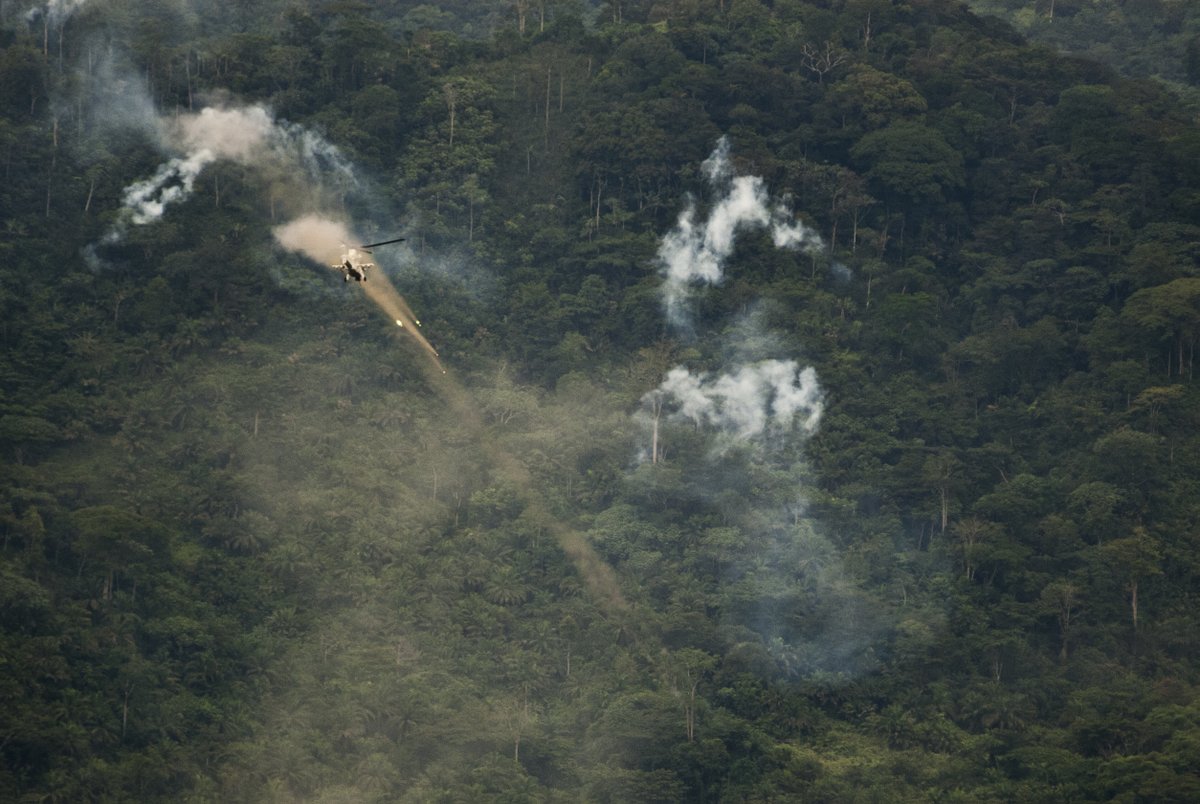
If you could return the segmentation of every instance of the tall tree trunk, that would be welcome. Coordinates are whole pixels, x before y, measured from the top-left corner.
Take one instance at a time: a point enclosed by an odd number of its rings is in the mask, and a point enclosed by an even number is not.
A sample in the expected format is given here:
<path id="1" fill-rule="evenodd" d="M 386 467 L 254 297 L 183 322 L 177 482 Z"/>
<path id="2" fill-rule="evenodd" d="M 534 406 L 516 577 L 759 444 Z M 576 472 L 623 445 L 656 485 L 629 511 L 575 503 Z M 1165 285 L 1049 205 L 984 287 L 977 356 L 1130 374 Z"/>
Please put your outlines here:
<path id="1" fill-rule="evenodd" d="M 686 729 L 687 742 L 694 742 L 695 734 L 695 716 L 696 696 L 698 683 L 693 683 L 689 689 L 688 700 L 685 713 Z"/>
<path id="2" fill-rule="evenodd" d="M 1134 579 L 1130 581 L 1131 601 L 1131 612 L 1133 628 L 1136 636 L 1138 628 L 1138 580 Z"/>
<path id="3" fill-rule="evenodd" d="M 126 735 L 129 709 L 129 698 L 132 686 L 132 683 L 127 683 L 124 690 L 122 713 L 122 723 L 121 740 L 124 741 Z"/>
<path id="4" fill-rule="evenodd" d="M 547 67 L 545 92 L 544 125 L 544 149 L 548 152 L 548 137 L 550 114 L 551 84 L 551 67 Z"/>

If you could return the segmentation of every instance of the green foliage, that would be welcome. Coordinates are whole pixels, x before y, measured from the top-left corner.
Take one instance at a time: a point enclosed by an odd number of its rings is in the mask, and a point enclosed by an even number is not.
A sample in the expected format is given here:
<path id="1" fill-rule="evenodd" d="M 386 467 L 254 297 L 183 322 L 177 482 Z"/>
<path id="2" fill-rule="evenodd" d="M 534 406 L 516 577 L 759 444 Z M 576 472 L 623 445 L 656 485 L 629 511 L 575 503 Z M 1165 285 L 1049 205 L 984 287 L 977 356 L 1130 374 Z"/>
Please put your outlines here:
<path id="1" fill-rule="evenodd" d="M 1141 77 L 1153 76 L 1173 81 L 1188 81 L 1188 53 L 1200 17 L 1192 4 L 1178 0 L 1045 0 L 1035 3 L 1027 3 L 1016 0 L 969 0 L 968 5 L 978 13 L 996 15 L 1006 20 L 1024 35 L 1058 49 L 1111 65 L 1125 75 Z"/>
<path id="2" fill-rule="evenodd" d="M 928 204 L 946 201 L 954 189 L 961 187 L 964 181 L 960 157 L 935 130 L 919 124 L 900 122 L 867 134 L 851 149 L 851 156 L 863 169 L 866 175 L 877 183 L 881 194 L 900 203 L 920 208 Z"/>

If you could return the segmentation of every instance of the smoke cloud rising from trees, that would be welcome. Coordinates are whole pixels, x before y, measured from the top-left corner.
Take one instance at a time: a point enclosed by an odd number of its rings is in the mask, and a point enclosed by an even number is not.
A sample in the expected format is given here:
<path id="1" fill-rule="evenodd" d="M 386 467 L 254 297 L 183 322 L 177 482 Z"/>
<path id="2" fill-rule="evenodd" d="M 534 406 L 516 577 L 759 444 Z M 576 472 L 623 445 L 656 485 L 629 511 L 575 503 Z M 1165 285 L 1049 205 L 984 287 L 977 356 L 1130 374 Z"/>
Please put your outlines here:
<path id="1" fill-rule="evenodd" d="M 800 369 L 796 361 L 772 359 L 741 367 L 711 379 L 703 375 L 694 375 L 682 366 L 671 370 L 661 385 L 646 397 L 659 396 L 673 411 L 672 416 L 691 420 L 698 426 L 711 426 L 739 441 L 747 441 L 770 431 L 790 432 L 797 424 L 806 435 L 816 431 L 823 409 L 822 395 L 813 367 Z"/>
<path id="2" fill-rule="evenodd" d="M 738 230 L 750 227 L 768 229 L 776 248 L 821 248 L 821 237 L 798 221 L 783 202 L 772 203 L 761 177 L 735 175 L 728 138 L 723 136 L 710 156 L 701 165 L 702 172 L 719 195 L 703 224 L 697 222 L 695 205 L 690 202 L 673 230 L 663 237 L 658 253 L 664 274 L 663 295 L 668 322 L 678 327 L 690 326 L 689 296 L 692 284 L 717 284 L 722 280 L 724 261 L 732 254 Z M 800 368 L 795 360 L 762 359 L 757 362 L 739 361 L 740 365 L 715 377 L 694 374 L 680 365 L 671 370 L 658 388 L 642 397 L 643 408 L 719 430 L 728 443 L 749 441 L 767 432 L 790 433 L 798 425 L 807 436 L 816 431 L 823 409 L 823 396 L 813 367 Z"/>
<path id="3" fill-rule="evenodd" d="M 808 463 L 801 454 L 804 441 L 816 433 L 825 410 L 825 398 L 814 367 L 772 356 L 785 348 L 782 338 L 766 329 L 762 315 L 744 315 L 727 334 L 707 341 L 721 367 L 704 373 L 679 365 L 669 370 L 657 388 L 643 395 L 635 419 L 649 436 L 650 449 L 639 456 L 642 463 L 662 463 L 673 438 L 684 456 L 694 447 L 664 423 L 691 424 L 700 432 L 707 451 L 705 467 L 680 460 L 688 495 L 721 508 L 724 519 L 738 524 L 742 547 L 762 555 L 754 579 L 728 579 L 730 583 L 744 583 L 751 602 L 744 611 L 745 623 L 759 633 L 780 662 L 846 673 L 860 672 L 859 652 L 880 633 L 880 622 L 848 593 L 837 548 L 820 533 L 821 525 L 803 513 L 807 508 Z M 671 326 L 691 330 L 690 297 L 694 284 L 720 284 L 740 230 L 765 228 L 776 248 L 812 251 L 823 247 L 820 237 L 796 220 L 784 201 L 772 201 L 761 178 L 734 174 L 728 139 L 722 138 L 701 169 L 718 196 L 702 223 L 691 203 L 660 244 L 664 306 Z M 807 625 L 801 634 L 777 614 L 789 590 L 803 587 L 809 595 L 826 599 L 839 613 L 839 620 Z M 755 478 L 772 477 L 779 485 L 770 501 L 758 495 Z M 641 475 L 653 483 L 654 474 Z"/>
<path id="4" fill-rule="evenodd" d="M 32 23 L 40 17 L 44 17 L 53 26 L 57 27 L 63 24 L 77 11 L 86 4 L 88 0 L 49 0 L 45 4 L 32 6 L 26 13 L 26 21 Z"/>
<path id="5" fill-rule="evenodd" d="M 357 184 L 352 167 L 337 149 L 318 135 L 300 126 L 275 119 L 269 109 L 262 105 L 230 106 L 219 104 L 169 120 L 161 118 L 155 122 L 161 146 L 166 151 L 182 152 L 161 165 L 152 177 L 130 184 L 123 193 L 123 210 L 101 242 L 110 245 L 120 242 L 130 225 L 143 225 L 159 220 L 170 205 L 183 201 L 193 193 L 199 174 L 210 165 L 222 159 L 252 168 L 271 184 L 279 188 L 281 197 L 315 206 L 327 187 L 345 187 Z"/>
<path id="6" fill-rule="evenodd" d="M 725 260 L 732 254 L 738 230 L 749 228 L 767 228 L 777 248 L 813 250 L 821 248 L 822 242 L 818 234 L 797 221 L 784 200 L 772 201 L 761 177 L 735 175 L 730 157 L 728 138 L 723 137 L 701 167 L 711 187 L 720 194 L 703 222 L 698 222 L 696 204 L 691 201 L 680 215 L 675 228 L 664 237 L 657 254 L 664 280 L 663 299 L 669 322 L 676 327 L 687 327 L 690 322 L 689 300 L 691 287 L 697 284 L 717 285 L 723 280 Z"/>

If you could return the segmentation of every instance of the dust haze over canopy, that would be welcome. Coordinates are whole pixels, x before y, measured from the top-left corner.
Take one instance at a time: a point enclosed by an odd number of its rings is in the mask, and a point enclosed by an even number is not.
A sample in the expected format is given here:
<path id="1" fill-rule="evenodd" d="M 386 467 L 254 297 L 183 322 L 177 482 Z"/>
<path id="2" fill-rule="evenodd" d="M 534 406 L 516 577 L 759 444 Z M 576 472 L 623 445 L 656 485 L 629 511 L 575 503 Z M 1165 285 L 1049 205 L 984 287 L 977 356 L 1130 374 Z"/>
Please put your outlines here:
<path id="1" fill-rule="evenodd" d="M 525 502 L 527 516 L 553 535 L 597 600 L 610 612 L 624 611 L 627 605 L 611 568 L 601 559 L 583 536 L 560 520 L 545 505 L 527 468 L 501 446 L 484 425 L 477 406 L 468 391 L 442 367 L 437 352 L 417 328 L 411 309 L 383 272 L 378 272 L 360 285 L 368 298 L 399 324 L 402 320 L 405 333 L 420 345 L 431 360 L 421 363 L 429 383 L 449 406 L 459 423 L 470 435 L 490 464 L 514 487 Z M 347 223 L 317 214 L 309 214 L 273 229 L 274 236 L 282 247 L 324 264 L 339 259 L 349 244 L 360 242 Z"/>

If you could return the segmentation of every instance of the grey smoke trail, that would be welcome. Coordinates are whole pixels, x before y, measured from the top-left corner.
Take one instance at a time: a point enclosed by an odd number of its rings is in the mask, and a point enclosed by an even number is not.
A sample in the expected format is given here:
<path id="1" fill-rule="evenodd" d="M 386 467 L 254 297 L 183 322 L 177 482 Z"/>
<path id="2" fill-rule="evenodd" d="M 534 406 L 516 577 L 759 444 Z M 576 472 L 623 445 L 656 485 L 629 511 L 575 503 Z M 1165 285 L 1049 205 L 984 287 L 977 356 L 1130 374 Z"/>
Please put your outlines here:
<path id="1" fill-rule="evenodd" d="M 160 219 L 168 205 L 191 195 L 197 177 L 204 168 L 218 158 L 208 149 L 203 149 L 184 157 L 174 158 L 161 165 L 153 177 L 128 186 L 123 193 L 123 204 L 129 224 L 142 225 Z M 106 242 L 115 242 L 124 231 L 113 228 L 106 238 Z"/>
<path id="2" fill-rule="evenodd" d="M 684 367 L 673 368 L 658 388 L 642 398 L 645 404 L 661 400 L 674 417 L 691 420 L 698 426 L 711 426 L 737 442 L 745 442 L 770 432 L 786 434 L 798 429 L 808 436 L 816 430 L 823 412 L 823 397 L 813 367 L 800 369 L 796 361 L 771 359 L 740 367 L 733 371 L 713 378 L 693 375 Z"/>
<path id="3" fill-rule="evenodd" d="M 248 106 L 214 106 L 172 119 L 158 116 L 146 120 L 145 113 L 133 116 L 139 127 L 151 131 L 159 148 L 176 154 L 163 163 L 151 177 L 132 183 L 123 191 L 121 211 L 98 245 L 110 247 L 121 242 L 131 226 L 147 225 L 161 219 L 168 207 L 190 197 L 201 172 L 220 159 L 251 167 L 276 188 L 271 192 L 292 206 L 319 207 L 321 194 L 329 187 L 345 190 L 358 184 L 352 167 L 338 149 L 318 135 L 298 125 L 275 120 L 267 108 L 259 104 Z M 93 270 L 102 270 L 106 264 L 95 244 L 84 248 L 83 257 Z M 131 103 L 131 109 L 143 112 L 151 106 L 148 100 Z"/>
<path id="4" fill-rule="evenodd" d="M 130 225 L 142 225 L 159 220 L 168 206 L 190 197 L 199 174 L 209 165 L 219 160 L 227 160 L 254 168 L 269 178 L 302 195 L 310 193 L 310 188 L 333 184 L 352 187 L 357 182 L 351 165 L 335 147 L 318 135 L 298 125 L 275 120 L 267 108 L 258 104 L 244 107 L 214 106 L 170 120 L 160 118 L 157 122 L 162 148 L 181 153 L 160 166 L 153 176 L 128 186 L 123 193 L 123 209 L 102 242 L 108 244 L 119 243 Z"/>
<path id="5" fill-rule="evenodd" d="M 776 248 L 815 250 L 823 245 L 819 234 L 798 222 L 784 201 L 772 202 L 761 177 L 735 175 L 729 156 L 729 140 L 723 136 L 702 168 L 711 186 L 721 194 L 710 210 L 706 220 L 699 223 L 695 204 L 690 202 L 680 215 L 675 228 L 664 237 L 657 254 L 664 277 L 663 296 L 668 319 L 674 326 L 687 326 L 689 316 L 686 305 L 691 287 L 697 284 L 717 284 L 723 279 L 723 264 L 733 250 L 737 232 L 745 228 L 768 228 Z"/>

